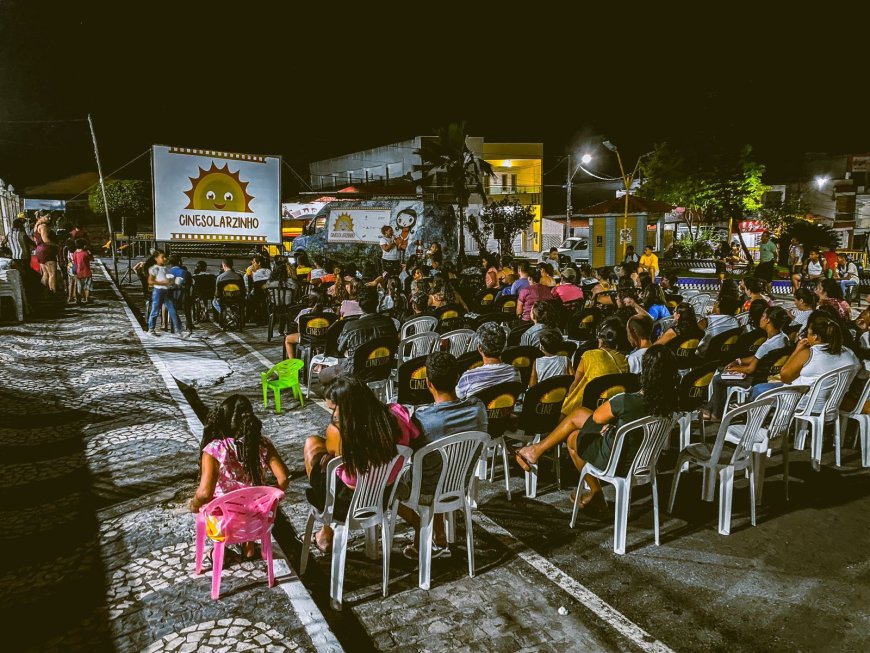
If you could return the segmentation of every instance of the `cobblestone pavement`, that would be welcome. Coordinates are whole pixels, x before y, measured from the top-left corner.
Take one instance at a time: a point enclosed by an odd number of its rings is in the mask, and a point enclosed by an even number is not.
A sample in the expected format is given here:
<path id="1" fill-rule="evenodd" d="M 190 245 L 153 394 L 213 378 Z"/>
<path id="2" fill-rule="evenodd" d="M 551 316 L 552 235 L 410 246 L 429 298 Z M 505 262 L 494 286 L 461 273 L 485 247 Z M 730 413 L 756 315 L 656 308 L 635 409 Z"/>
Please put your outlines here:
<path id="1" fill-rule="evenodd" d="M 662 513 L 662 545 L 653 544 L 650 490 L 636 490 L 630 514 L 626 556 L 613 554 L 613 513 L 580 517 L 576 529 L 568 528 L 571 506 L 567 489 L 576 485 L 577 474 L 564 463 L 565 491 L 544 491 L 533 501 L 522 496 L 522 477 L 517 467 L 511 468 L 513 501 L 507 501 L 502 485 L 484 483 L 480 510 L 475 517 L 476 578 L 468 578 L 462 525 L 451 558 L 434 561 L 431 591 L 416 588 L 416 564 L 401 557 L 401 548 L 412 534 L 400 525 L 394 546 L 389 598 L 380 596 L 380 562 L 366 559 L 360 535 L 351 540 L 347 566 L 345 616 L 353 615 L 377 650 L 538 651 L 595 650 L 864 650 L 870 634 L 870 567 L 866 553 L 870 544 L 870 470 L 860 469 L 857 451 L 845 448 L 842 469 L 833 467 L 833 451 L 826 451 L 822 473 L 811 471 L 807 452 L 792 453 L 791 502 L 784 502 L 781 460 L 772 461 L 756 529 L 749 526 L 747 485 L 740 481 L 735 492 L 732 534 L 726 538 L 716 532 L 718 503 L 701 503 L 699 474 L 684 476 L 673 516 Z M 204 324 L 205 340 L 234 370 L 221 384 L 198 389 L 198 396 L 208 407 L 233 392 L 241 392 L 260 402 L 258 373 L 281 359 L 280 336 L 267 344 L 264 327 L 248 327 L 241 333 L 226 334 Z M 301 453 L 304 438 L 323 429 L 329 417 L 320 405 L 309 404 L 276 416 L 271 410 L 261 413 L 267 431 L 288 463 L 294 478 L 282 507 L 296 534 L 302 532 L 307 511 Z M 306 575 L 307 585 L 324 606 L 327 602 L 329 558 L 313 553 L 318 565 Z M 659 469 L 673 470 L 676 451 L 665 453 Z M 670 486 L 671 473 L 659 475 L 663 504 Z M 296 557 L 299 546 L 282 543 Z"/>
<path id="2" fill-rule="evenodd" d="M 264 561 L 229 564 L 223 572 L 220 601 L 210 599 L 211 572 L 194 575 L 194 520 L 186 505 L 197 482 L 199 432 L 191 433 L 189 418 L 163 380 L 133 329 L 125 307 L 102 275 L 96 274 L 93 306 L 52 309 L 51 314 L 20 325 L 0 325 L 0 533 L 4 554 L 0 559 L 0 609 L 4 616 L 4 649 L 11 651 L 253 651 L 338 650 L 327 629 L 316 644 L 307 633 L 315 613 L 300 615 L 284 588 L 300 584 L 282 559 L 275 561 L 278 586 L 268 589 Z"/>

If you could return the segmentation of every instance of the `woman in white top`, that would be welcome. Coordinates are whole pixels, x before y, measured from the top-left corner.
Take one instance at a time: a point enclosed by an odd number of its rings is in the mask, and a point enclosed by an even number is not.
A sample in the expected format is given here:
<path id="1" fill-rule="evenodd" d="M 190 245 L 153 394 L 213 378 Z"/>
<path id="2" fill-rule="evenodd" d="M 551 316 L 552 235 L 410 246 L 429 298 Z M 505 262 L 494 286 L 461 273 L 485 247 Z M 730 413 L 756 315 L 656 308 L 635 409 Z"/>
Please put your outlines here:
<path id="1" fill-rule="evenodd" d="M 649 315 L 634 315 L 627 322 L 627 331 L 628 339 L 634 350 L 627 357 L 630 373 L 639 374 L 642 372 L 642 358 L 649 347 L 653 344 L 651 340 L 654 323 L 652 319 Z"/>
<path id="2" fill-rule="evenodd" d="M 815 309 L 817 301 L 816 295 L 809 288 L 799 288 L 794 294 L 795 307 L 790 312 L 792 319 L 792 324 L 799 324 L 802 329 L 806 327 L 809 316 Z"/>
<path id="3" fill-rule="evenodd" d="M 729 295 L 720 298 L 714 305 L 711 314 L 704 320 L 699 320 L 699 326 L 704 329 L 704 335 L 697 349 L 698 353 L 703 355 L 710 343 L 713 337 L 719 334 L 732 329 L 739 328 L 739 324 L 734 316 L 739 306 L 739 300 L 735 297 Z"/>
<path id="4" fill-rule="evenodd" d="M 815 281 L 822 279 L 826 273 L 827 264 L 824 258 L 821 257 L 818 248 L 811 248 L 809 252 L 803 268 L 803 275 L 799 274 L 792 274 L 793 287 L 800 287 L 802 281 L 808 280 Z"/>
<path id="5" fill-rule="evenodd" d="M 825 317 L 817 317 L 810 321 L 806 338 L 800 340 L 795 350 L 780 370 L 780 376 L 783 383 L 768 383 L 755 385 L 750 395 L 750 401 L 754 400 L 764 391 L 787 384 L 792 385 L 812 385 L 821 375 L 834 369 L 850 366 L 857 370 L 860 364 L 853 352 L 843 346 L 843 336 L 840 326 L 834 321 Z M 821 409 L 827 397 L 827 392 L 820 392 L 813 410 L 814 412 Z M 798 405 L 799 410 L 806 404 L 807 397 L 804 397 Z"/>

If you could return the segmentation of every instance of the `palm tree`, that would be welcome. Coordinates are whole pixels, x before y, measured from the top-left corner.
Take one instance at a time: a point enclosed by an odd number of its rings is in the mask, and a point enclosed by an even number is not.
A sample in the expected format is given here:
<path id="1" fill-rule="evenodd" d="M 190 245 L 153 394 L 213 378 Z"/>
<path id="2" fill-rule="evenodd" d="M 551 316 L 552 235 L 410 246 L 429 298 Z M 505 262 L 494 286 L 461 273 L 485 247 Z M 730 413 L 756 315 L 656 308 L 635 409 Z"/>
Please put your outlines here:
<path id="1" fill-rule="evenodd" d="M 458 260 L 460 267 L 465 263 L 465 214 L 471 195 L 475 193 L 481 195 L 485 204 L 486 196 L 483 183 L 485 176 L 494 177 L 493 167 L 488 163 L 476 156 L 468 147 L 466 142 L 467 136 L 465 122 L 450 124 L 446 127 L 435 130 L 435 138 L 427 138 L 422 140 L 420 148 L 414 151 L 422 163 L 413 168 L 423 173 L 422 186 L 434 186 L 436 177 L 439 173 L 443 175 L 443 183 L 449 187 L 459 209 L 459 247 Z"/>

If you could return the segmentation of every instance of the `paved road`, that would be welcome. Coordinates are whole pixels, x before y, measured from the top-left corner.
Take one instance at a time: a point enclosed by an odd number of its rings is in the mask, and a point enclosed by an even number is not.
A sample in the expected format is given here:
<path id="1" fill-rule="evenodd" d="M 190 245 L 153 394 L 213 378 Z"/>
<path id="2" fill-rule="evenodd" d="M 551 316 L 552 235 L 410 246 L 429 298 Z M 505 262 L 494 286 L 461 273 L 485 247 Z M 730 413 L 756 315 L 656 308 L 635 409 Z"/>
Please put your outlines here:
<path id="1" fill-rule="evenodd" d="M 182 505 L 192 490 L 196 472 L 196 412 L 187 409 L 160 371 L 189 376 L 196 359 L 225 362 L 228 369 L 221 382 L 187 392 L 199 412 L 236 390 L 261 400 L 257 373 L 281 357 L 278 343 L 266 344 L 263 328 L 225 335 L 206 325 L 204 341 L 186 347 L 169 337 L 143 347 L 122 304 L 99 281 L 95 308 L 70 310 L 65 318 L 19 327 L 0 326 L 3 481 L 0 486 L 5 522 L 15 526 L 3 536 L 15 556 L 4 556 L 2 608 L 15 620 L 36 612 L 58 616 L 27 637 L 31 647 L 193 650 L 200 646 L 260 646 L 313 648 L 312 633 L 328 642 L 331 635 L 289 572 L 283 579 L 294 600 L 278 589 L 267 590 L 258 565 L 240 566 L 225 582 L 226 597 L 213 604 L 208 597 L 208 577 L 191 577 L 192 520 Z M 365 560 L 358 537 L 348 558 L 346 611 L 324 616 L 347 650 L 784 650 L 863 650 L 870 633 L 870 567 L 866 553 L 870 544 L 870 472 L 858 469 L 856 452 L 847 449 L 842 470 L 833 469 L 830 454 L 821 473 L 811 472 L 806 453 L 795 454 L 791 503 L 783 502 L 780 462 L 774 459 L 756 529 L 749 526 L 745 485 L 735 492 L 735 528 L 728 538 L 716 534 L 716 504 L 701 504 L 696 474 L 684 479 L 674 515 L 664 519 L 662 547 L 653 545 L 650 493 L 639 490 L 630 514 L 627 556 L 612 554 L 612 516 L 582 517 L 575 530 L 568 529 L 568 491 L 548 491 L 535 500 L 522 499 L 517 468 L 512 469 L 514 500 L 507 502 L 503 488 L 486 485 L 475 527 L 477 577 L 467 578 L 464 545 L 457 545 L 450 560 L 436 560 L 431 591 L 417 590 L 415 567 L 398 553 L 408 529 L 398 532 L 389 598 L 379 597 L 380 563 Z M 278 416 L 263 411 L 265 425 L 295 476 L 283 508 L 288 518 L 276 536 L 295 564 L 300 544 L 292 539 L 306 516 L 300 446 L 307 435 L 323 430 L 328 416 L 315 402 Z M 319 556 L 304 580 L 318 605 L 326 605 L 328 558 Z M 673 467 L 673 455 L 663 458 L 663 469 Z M 566 486 L 576 479 L 565 465 Z M 662 476 L 663 495 L 671 478 Z"/>

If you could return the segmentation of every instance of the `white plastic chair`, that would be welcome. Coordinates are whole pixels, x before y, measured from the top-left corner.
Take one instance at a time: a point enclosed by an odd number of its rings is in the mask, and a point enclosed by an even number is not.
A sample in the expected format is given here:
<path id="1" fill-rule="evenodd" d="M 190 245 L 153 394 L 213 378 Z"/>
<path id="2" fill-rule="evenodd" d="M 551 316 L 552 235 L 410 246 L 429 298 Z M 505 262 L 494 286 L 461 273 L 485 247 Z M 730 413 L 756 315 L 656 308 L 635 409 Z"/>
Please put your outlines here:
<path id="1" fill-rule="evenodd" d="M 437 328 L 438 322 L 437 318 L 430 316 L 418 316 L 409 319 L 402 325 L 400 335 L 400 340 L 405 340 L 410 334 L 417 334 L 425 332 L 434 332 Z"/>
<path id="2" fill-rule="evenodd" d="M 841 434 L 845 436 L 847 432 L 848 422 L 851 419 L 856 421 L 858 425 L 858 432 L 855 438 L 860 438 L 861 458 L 861 463 L 863 467 L 870 467 L 870 427 L 870 415 L 863 413 L 863 406 L 870 398 L 870 378 L 868 378 L 865 384 L 861 394 L 854 408 L 850 411 L 840 411 Z"/>
<path id="3" fill-rule="evenodd" d="M 418 450 L 414 455 L 410 469 L 411 477 L 411 489 L 409 499 L 395 500 L 391 514 L 390 532 L 395 532 L 395 522 L 400 502 L 415 511 L 420 516 L 419 587 L 429 590 L 431 581 L 431 559 L 433 526 L 435 515 L 448 514 L 448 543 L 455 541 L 454 511 L 463 510 L 465 519 L 469 577 L 474 577 L 474 549 L 470 495 L 472 471 L 490 438 L 486 432 L 469 431 L 438 439 Z M 423 459 L 428 454 L 433 457 L 440 455 L 442 464 L 440 476 L 432 493 L 433 499 L 429 504 L 420 504 L 421 484 L 424 472 Z"/>
<path id="4" fill-rule="evenodd" d="M 801 385 L 793 386 L 787 385 L 769 390 L 759 395 L 758 399 L 774 398 L 776 401 L 774 413 L 768 425 L 761 427 L 749 445 L 752 450 L 754 472 L 756 505 L 761 505 L 767 461 L 775 449 L 781 449 L 783 457 L 783 474 L 786 500 L 788 500 L 789 464 L 789 447 L 788 436 L 793 420 L 796 407 L 800 400 L 809 390 L 809 386 Z M 739 444 L 745 424 L 734 424 L 728 430 L 725 441 L 735 444 Z"/>
<path id="5" fill-rule="evenodd" d="M 6 297 L 11 298 L 14 304 L 17 321 L 21 322 L 24 321 L 25 304 L 22 284 L 21 271 L 13 269 L 0 270 L 0 297 Z"/>
<path id="6" fill-rule="evenodd" d="M 475 344 L 475 331 L 468 329 L 458 329 L 448 332 L 440 336 L 440 339 L 448 341 L 449 348 L 449 352 L 457 358 L 463 354 L 474 350 Z"/>
<path id="7" fill-rule="evenodd" d="M 813 469 L 819 471 L 820 467 L 825 424 L 833 422 L 835 430 L 834 440 L 835 446 L 835 465 L 840 467 L 840 422 L 839 407 L 852 379 L 857 372 L 856 367 L 850 365 L 831 370 L 823 374 L 813 383 L 803 406 L 799 406 L 795 415 L 799 428 L 795 438 L 795 449 L 803 450 L 808 429 L 811 437 L 811 456 Z M 824 401 L 821 410 L 816 413 L 813 409 L 819 401 Z M 806 426 L 801 426 L 802 421 Z"/>
<path id="8" fill-rule="evenodd" d="M 334 532 L 332 548 L 332 562 L 330 592 L 332 608 L 341 610 L 348 533 L 352 530 L 364 530 L 366 538 L 366 556 L 372 559 L 377 557 L 376 529 L 380 525 L 382 532 L 383 566 L 383 597 L 388 595 L 389 570 L 393 533 L 388 512 L 384 509 L 384 505 L 392 506 L 396 487 L 395 482 L 385 503 L 384 496 L 392 470 L 410 455 L 405 451 L 401 451 L 390 462 L 358 476 L 356 488 L 353 493 L 345 522 L 339 522 L 333 517 L 336 483 L 336 469 L 343 460 L 340 456 L 329 461 L 326 472 L 327 486 L 325 507 L 322 512 L 313 506 L 309 512 L 302 549 L 300 564 L 300 575 L 305 573 L 315 520 L 328 523 Z"/>
<path id="9" fill-rule="evenodd" d="M 574 503 L 570 526 L 574 527 L 579 509 L 579 504 L 585 477 L 591 475 L 599 480 L 613 485 L 616 493 L 614 527 L 614 553 L 625 554 L 627 526 L 631 489 L 635 486 L 650 484 L 653 502 L 655 542 L 659 546 L 660 540 L 658 496 L 656 476 L 656 466 L 659 456 L 667 441 L 675 422 L 674 418 L 646 417 L 623 425 L 617 430 L 609 459 L 606 468 L 602 470 L 587 463 L 581 472 Z M 626 436 L 635 429 L 643 429 L 643 440 L 625 476 L 617 475 L 617 469 Z"/>
<path id="10" fill-rule="evenodd" d="M 730 533 L 734 476 L 736 471 L 748 470 L 750 483 L 751 523 L 755 527 L 755 485 L 752 443 L 754 436 L 760 429 L 772 407 L 777 403 L 775 398 L 754 401 L 743 405 L 725 414 L 719 428 L 715 442 L 711 448 L 704 443 L 693 444 L 681 451 L 677 459 L 670 495 L 668 513 L 672 512 L 679 480 L 684 463 L 701 466 L 703 472 L 702 497 L 703 501 L 713 501 L 715 494 L 715 480 L 718 475 L 720 483 L 719 521 L 718 533 L 726 535 Z M 735 418 L 746 415 L 746 422 L 738 443 L 733 447 L 733 451 L 725 451 L 725 438 Z"/>
<path id="11" fill-rule="evenodd" d="M 738 326 L 742 329 L 746 329 L 749 322 L 750 315 L 748 311 L 743 311 L 745 312 L 740 313 L 735 316 L 735 320 L 737 321 Z"/>
<path id="12" fill-rule="evenodd" d="M 429 354 L 437 347 L 441 337 L 435 331 L 418 333 L 407 337 L 400 341 L 398 349 L 398 356 L 400 364 L 412 358 Z"/>
<path id="13" fill-rule="evenodd" d="M 493 483 L 497 459 L 500 455 L 503 466 L 505 488 L 508 502 L 511 498 L 508 452 L 506 441 L 504 436 L 489 438 L 478 462 L 476 472 L 473 479 L 470 493 L 472 506 L 477 507 L 479 481 L 486 480 L 489 476 L 489 481 Z"/>

